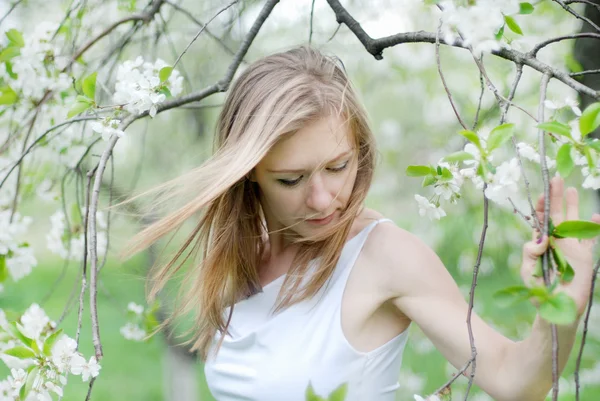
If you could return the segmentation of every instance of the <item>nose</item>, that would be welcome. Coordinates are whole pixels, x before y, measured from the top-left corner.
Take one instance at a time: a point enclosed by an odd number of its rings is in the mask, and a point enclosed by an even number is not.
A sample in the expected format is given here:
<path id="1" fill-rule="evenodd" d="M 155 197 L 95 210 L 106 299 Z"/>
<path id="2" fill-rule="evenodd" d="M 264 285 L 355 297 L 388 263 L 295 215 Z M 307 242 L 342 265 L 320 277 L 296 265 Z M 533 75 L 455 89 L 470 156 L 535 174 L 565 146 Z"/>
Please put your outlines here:
<path id="1" fill-rule="evenodd" d="M 308 187 L 308 193 L 306 199 L 306 204 L 308 207 L 316 212 L 327 212 L 333 200 L 332 193 L 329 191 L 321 173 L 315 173 L 312 178 L 309 186 Z M 319 216 L 323 218 L 327 216 Z"/>

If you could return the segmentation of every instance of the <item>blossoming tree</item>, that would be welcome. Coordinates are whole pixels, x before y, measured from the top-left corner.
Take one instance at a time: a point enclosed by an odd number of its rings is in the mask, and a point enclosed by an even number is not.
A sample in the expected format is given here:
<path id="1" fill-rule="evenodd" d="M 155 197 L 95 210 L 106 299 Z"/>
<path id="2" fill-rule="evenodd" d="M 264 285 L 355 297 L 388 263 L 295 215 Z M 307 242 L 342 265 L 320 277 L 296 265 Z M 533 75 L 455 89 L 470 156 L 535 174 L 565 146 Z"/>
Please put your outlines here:
<path id="1" fill-rule="evenodd" d="M 254 44 L 261 30 L 280 1 L 266 0 L 254 5 L 254 17 L 242 16 L 248 27 L 240 27 L 239 48 L 232 50 L 209 30 L 212 24 L 242 6 L 236 1 L 215 7 L 206 23 L 199 22 L 179 3 L 166 0 L 98 2 L 72 2 L 61 19 L 5 28 L 13 12 L 28 5 L 20 0 L 13 0 L 0 21 L 3 36 L 0 42 L 0 274 L 0 282 L 18 281 L 32 272 L 37 263 L 36 245 L 28 240 L 33 219 L 21 212 L 21 204 L 29 197 L 60 201 L 61 205 L 47 217 L 52 225 L 46 236 L 48 250 L 65 259 L 81 263 L 77 332 L 66 333 L 36 304 L 11 316 L 0 310 L 0 358 L 12 369 L 9 377 L 0 383 L 0 397 L 23 400 L 49 400 L 62 397 L 69 373 L 89 382 L 88 399 L 100 372 L 103 353 L 97 309 L 98 278 L 109 248 L 111 215 L 101 211 L 101 194 L 116 190 L 106 171 L 120 141 L 127 136 L 134 122 L 186 107 L 225 92 Z M 445 205 L 460 202 L 463 186 L 470 185 L 483 193 L 485 223 L 481 235 L 470 294 L 469 324 L 486 232 L 489 202 L 515 210 L 529 226 L 556 240 L 569 237 L 591 239 L 600 235 L 600 224 L 575 220 L 558 224 L 537 219 L 529 185 L 534 165 L 546 194 L 545 206 L 548 211 L 550 174 L 566 177 L 576 170 L 581 176 L 582 189 L 600 190 L 600 141 L 591 135 L 600 125 L 600 92 L 577 79 L 599 71 L 580 71 L 572 61 L 571 69 L 539 55 L 542 49 L 576 38 L 600 39 L 600 28 L 573 4 L 594 2 L 549 0 L 535 4 L 516 0 L 405 0 L 401 6 L 417 10 L 426 30 L 404 31 L 374 40 L 338 0 L 327 0 L 328 18 L 334 17 L 339 29 L 347 29 L 377 61 L 383 58 L 385 48 L 423 42 L 434 46 L 429 58 L 435 61 L 447 101 L 455 114 L 456 137 L 461 139 L 460 147 L 438 159 L 407 166 L 406 175 L 423 178 L 422 185 L 430 195 L 414 194 L 420 215 L 436 220 L 446 216 Z M 573 278 L 573 270 L 557 247 L 551 246 L 539 272 L 546 285 L 509 287 L 497 294 L 499 302 L 535 298 L 542 317 L 557 325 L 575 321 L 574 302 L 555 288 Z M 194 35 L 186 34 L 187 47 L 168 61 L 145 54 L 121 59 L 140 37 L 163 34 L 168 23 L 163 16 L 165 9 L 186 15 L 199 26 Z M 467 125 L 467 112 L 459 108 L 444 74 L 441 57 L 441 46 L 468 55 L 482 84 L 479 100 L 472 108 L 474 124 Z M 181 66 L 191 45 L 203 34 L 214 38 L 231 60 L 216 80 L 194 91 Z M 540 38 L 523 29 L 529 19 L 543 19 L 547 13 L 562 14 L 561 18 L 582 20 L 591 25 L 595 31 Z M 156 305 L 146 309 L 132 302 L 127 308 L 131 320 L 120 330 L 125 339 L 140 341 L 156 326 Z M 473 355 L 458 372 L 427 399 L 415 394 L 415 400 L 447 398 L 453 381 L 463 373 L 469 377 L 465 400 L 476 373 L 476 339 L 472 340 Z M 95 355 L 85 356 L 79 351 L 81 322 L 87 296 Z M 536 115 L 515 100 L 521 85 L 539 81 Z M 488 64 L 500 61 L 514 66 L 514 78 L 507 91 L 496 83 Z M 569 89 L 571 98 L 551 99 L 546 95 L 550 81 Z M 66 202 L 65 181 L 76 177 L 76 202 Z M 479 123 L 483 108 L 497 113 L 497 123 L 483 126 Z M 308 41 L 312 41 L 314 20 L 318 20 L 314 0 L 305 6 L 311 9 Z M 582 110 L 574 99 L 578 92 L 595 100 Z M 553 399 L 558 400 L 557 353 L 555 349 Z M 103 20 L 107 7 L 119 8 L 120 18 Z M 343 386 L 328 399 L 343 400 Z M 307 400 L 322 400 L 323 396 L 307 391 Z M 593 285 L 584 325 L 588 323 L 593 297 Z M 484 105 L 484 92 L 492 93 L 493 103 Z M 600 267 L 600 261 L 595 264 L 594 277 Z M 581 356 L 585 342 L 585 334 L 579 351 Z M 361 50 L 357 42 L 352 51 Z"/>

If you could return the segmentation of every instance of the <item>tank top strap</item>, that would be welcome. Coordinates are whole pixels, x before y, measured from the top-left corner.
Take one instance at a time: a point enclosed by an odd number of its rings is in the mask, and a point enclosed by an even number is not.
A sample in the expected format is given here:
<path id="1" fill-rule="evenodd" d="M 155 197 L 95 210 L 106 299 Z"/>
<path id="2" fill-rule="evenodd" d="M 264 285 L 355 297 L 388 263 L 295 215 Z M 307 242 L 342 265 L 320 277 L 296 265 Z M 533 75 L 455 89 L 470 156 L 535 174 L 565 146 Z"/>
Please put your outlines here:
<path id="1" fill-rule="evenodd" d="M 382 218 L 372 222 L 366 226 L 354 237 L 349 241 L 340 258 L 337 270 L 334 274 L 338 277 L 334 278 L 336 282 L 335 286 L 339 288 L 340 292 L 344 290 L 347 279 L 370 233 L 379 223 L 387 221 L 394 222 L 390 219 L 386 218 Z"/>

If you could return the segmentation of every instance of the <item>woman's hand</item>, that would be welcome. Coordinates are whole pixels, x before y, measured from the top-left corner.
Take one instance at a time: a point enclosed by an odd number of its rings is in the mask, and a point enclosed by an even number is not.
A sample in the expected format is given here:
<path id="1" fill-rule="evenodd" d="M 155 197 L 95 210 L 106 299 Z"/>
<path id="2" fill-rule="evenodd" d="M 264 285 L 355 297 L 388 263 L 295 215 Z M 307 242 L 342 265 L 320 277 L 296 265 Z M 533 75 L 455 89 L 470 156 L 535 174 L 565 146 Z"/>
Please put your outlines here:
<path id="1" fill-rule="evenodd" d="M 596 240 L 581 240 L 574 238 L 553 238 L 554 244 L 562 253 L 575 272 L 572 282 L 559 284 L 556 290 L 564 292 L 573 298 L 577 307 L 578 316 L 582 315 L 587 304 L 592 281 L 593 267 L 593 258 L 592 251 Z M 563 201 L 564 183 L 561 177 L 552 177 L 550 184 L 550 217 L 555 227 L 565 220 L 579 220 L 578 191 L 570 186 L 566 191 L 566 212 L 563 212 Z M 525 244 L 523 248 L 523 261 L 521 271 L 522 278 L 526 285 L 543 285 L 543 278 L 534 276 L 539 257 L 545 252 L 550 241 L 546 235 L 540 241 L 540 233 L 534 229 L 532 241 Z M 541 225 L 544 217 L 544 199 L 543 194 L 537 199 L 536 212 Z M 600 224 L 600 214 L 593 214 L 591 221 Z"/>

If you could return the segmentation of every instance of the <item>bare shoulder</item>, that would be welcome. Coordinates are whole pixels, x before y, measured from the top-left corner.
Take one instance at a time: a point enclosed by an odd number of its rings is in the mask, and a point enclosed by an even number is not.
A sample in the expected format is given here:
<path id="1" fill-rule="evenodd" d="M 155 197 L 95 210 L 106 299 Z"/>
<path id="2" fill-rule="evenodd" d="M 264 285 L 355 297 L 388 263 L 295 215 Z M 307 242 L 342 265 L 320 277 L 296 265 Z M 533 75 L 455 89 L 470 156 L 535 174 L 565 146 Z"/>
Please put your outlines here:
<path id="1" fill-rule="evenodd" d="M 363 252 L 368 261 L 371 271 L 376 275 L 380 290 L 387 294 L 389 299 L 421 291 L 432 285 L 442 276 L 449 277 L 448 273 L 437 255 L 425 242 L 415 235 L 391 222 L 381 222 L 373 229 L 364 245 Z"/>

